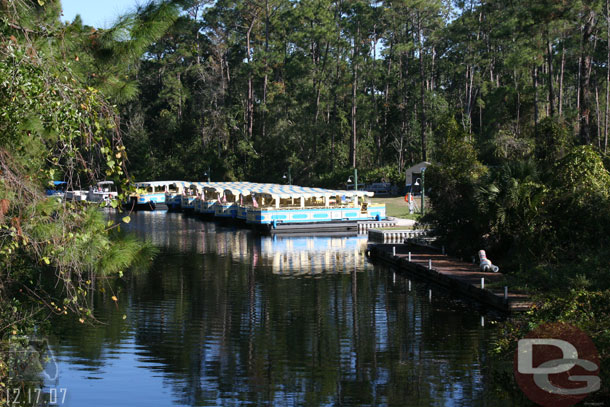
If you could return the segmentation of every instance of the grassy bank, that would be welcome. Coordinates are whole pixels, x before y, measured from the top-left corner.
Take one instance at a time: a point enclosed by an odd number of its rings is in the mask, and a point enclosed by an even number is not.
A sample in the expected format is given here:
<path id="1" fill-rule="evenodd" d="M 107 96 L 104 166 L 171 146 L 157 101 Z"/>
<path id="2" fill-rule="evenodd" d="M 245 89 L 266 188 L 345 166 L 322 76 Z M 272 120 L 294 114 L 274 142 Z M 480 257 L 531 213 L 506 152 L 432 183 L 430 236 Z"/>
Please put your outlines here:
<path id="1" fill-rule="evenodd" d="M 398 197 L 377 197 L 371 198 L 371 202 L 385 204 L 386 206 L 386 215 L 388 216 L 406 219 L 420 220 L 421 214 L 419 213 L 410 214 L 408 205 L 405 201 L 403 195 Z M 420 207 L 419 202 L 415 206 L 415 211 L 418 212 Z"/>

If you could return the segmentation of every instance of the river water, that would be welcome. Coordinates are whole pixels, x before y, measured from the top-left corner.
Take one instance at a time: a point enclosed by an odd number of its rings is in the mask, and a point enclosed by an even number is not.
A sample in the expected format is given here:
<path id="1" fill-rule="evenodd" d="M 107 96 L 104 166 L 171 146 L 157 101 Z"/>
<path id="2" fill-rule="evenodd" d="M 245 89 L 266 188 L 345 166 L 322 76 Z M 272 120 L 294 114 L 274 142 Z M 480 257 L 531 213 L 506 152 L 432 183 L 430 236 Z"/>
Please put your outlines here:
<path id="1" fill-rule="evenodd" d="M 141 212 L 134 214 L 128 228 L 158 246 L 161 251 L 150 270 L 129 275 L 118 281 L 107 282 L 95 300 L 95 314 L 101 323 L 94 326 L 67 321 L 55 323 L 52 339 L 60 375 L 48 387 L 65 393 L 64 406 L 115 406 L 304 405 L 373 405 L 434 406 L 513 405 L 514 399 L 497 383 L 497 363 L 490 358 L 498 330 L 493 315 L 389 269 L 369 262 L 365 255 L 366 237 L 263 237 L 250 230 L 162 212 Z M 110 298 L 114 294 L 120 299 L 117 304 Z"/>

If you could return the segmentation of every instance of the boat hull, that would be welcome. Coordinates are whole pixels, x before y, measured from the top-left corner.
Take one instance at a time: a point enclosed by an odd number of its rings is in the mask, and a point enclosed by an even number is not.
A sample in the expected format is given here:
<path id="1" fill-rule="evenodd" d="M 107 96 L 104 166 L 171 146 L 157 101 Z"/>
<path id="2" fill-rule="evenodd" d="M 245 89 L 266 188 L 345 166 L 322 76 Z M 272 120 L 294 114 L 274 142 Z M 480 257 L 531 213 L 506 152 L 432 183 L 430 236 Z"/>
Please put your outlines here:
<path id="1" fill-rule="evenodd" d="M 270 225 L 276 227 L 280 224 L 294 224 L 340 222 L 345 222 L 371 220 L 381 220 L 386 218 L 385 211 L 385 206 L 371 206 L 365 209 L 358 207 L 332 208 L 307 208 L 294 210 L 290 209 L 250 209 L 247 213 L 247 223 L 252 224 Z"/>

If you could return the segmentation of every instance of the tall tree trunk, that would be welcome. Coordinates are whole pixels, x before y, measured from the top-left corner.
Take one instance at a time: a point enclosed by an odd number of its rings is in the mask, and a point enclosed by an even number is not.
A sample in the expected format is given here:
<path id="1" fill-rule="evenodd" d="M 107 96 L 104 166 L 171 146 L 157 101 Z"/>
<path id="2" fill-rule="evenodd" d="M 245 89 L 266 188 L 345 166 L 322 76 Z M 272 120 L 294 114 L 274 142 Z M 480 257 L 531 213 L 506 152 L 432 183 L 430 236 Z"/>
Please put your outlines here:
<path id="1" fill-rule="evenodd" d="M 559 93 L 558 108 L 559 116 L 562 117 L 563 103 L 563 81 L 564 77 L 565 55 L 565 45 L 562 45 L 562 50 L 561 65 L 560 69 L 559 88 Z"/>
<path id="2" fill-rule="evenodd" d="M 328 40 L 325 45 L 325 50 L 321 68 L 316 70 L 317 74 L 315 74 L 314 80 L 315 102 L 314 126 L 313 133 L 314 138 L 313 141 L 313 155 L 316 156 L 317 155 L 318 129 L 317 125 L 320 113 L 320 107 L 321 91 L 324 73 L 328 57 L 327 59 L 330 45 Z M 318 56 L 316 66 L 320 64 L 320 57 Z"/>
<path id="3" fill-rule="evenodd" d="M 371 101 L 374 112 L 373 118 L 375 127 L 375 137 L 374 137 L 377 141 L 378 145 L 381 145 L 380 141 L 381 135 L 381 130 L 379 127 L 379 116 L 376 92 L 376 75 L 369 74 L 371 94 L 370 92 Z M 377 26 L 375 24 L 373 27 L 373 36 L 372 41 L 373 53 L 373 57 L 371 62 L 369 66 L 372 66 L 375 70 L 376 56 L 376 45 L 378 41 L 376 30 Z M 378 148 L 376 154 L 376 160 L 380 166 L 381 164 L 381 150 L 382 149 Z M 369 130 L 369 134 L 372 130 L 373 121 L 370 121 Z"/>
<path id="4" fill-rule="evenodd" d="M 357 164 L 357 96 L 358 74 L 358 65 L 357 60 L 359 52 L 359 47 L 358 47 L 360 35 L 360 28 L 358 24 L 353 46 L 352 65 L 353 74 L 352 77 L 352 97 L 351 120 L 352 128 L 351 156 L 351 163 L 353 168 L 356 168 Z"/>
<path id="5" fill-rule="evenodd" d="M 266 140 L 266 112 L 267 108 L 266 103 L 267 99 L 268 77 L 268 60 L 269 38 L 269 7 L 268 0 L 265 0 L 265 54 L 264 61 L 265 71 L 263 81 L 263 105 L 261 111 L 261 136 L 262 140 Z"/>
<path id="6" fill-rule="evenodd" d="M 607 62 L 606 101 L 605 112 L 604 135 L 604 146 L 603 150 L 605 155 L 607 153 L 608 135 L 609 110 L 610 106 L 610 0 L 606 0 L 606 9 L 607 31 Z"/>
<path id="7" fill-rule="evenodd" d="M 548 96 L 549 100 L 549 116 L 552 117 L 554 116 L 554 100 L 553 77 L 553 66 L 552 62 L 553 56 L 552 46 L 547 34 L 547 56 L 548 62 L 547 60 L 548 68 L 548 86 L 549 92 Z"/>
<path id="8" fill-rule="evenodd" d="M 387 60 L 387 67 L 385 84 L 384 95 L 384 127 L 383 125 L 384 131 L 382 132 L 378 132 L 377 144 L 378 154 L 377 164 L 381 167 L 381 160 L 382 152 L 381 154 L 383 139 L 383 134 L 388 135 L 389 131 L 388 121 L 389 107 L 389 101 L 390 79 L 393 56 L 393 38 L 390 40 L 389 53 Z"/>
<path id="9" fill-rule="evenodd" d="M 598 147 L 601 151 L 601 129 L 600 116 L 599 95 L 598 88 L 596 85 L 595 90 L 596 110 L 597 130 L 597 141 Z"/>
<path id="10" fill-rule="evenodd" d="M 516 107 L 516 134 L 520 136 L 520 100 L 521 102 L 520 95 L 519 84 L 516 70 L 513 70 L 513 76 L 514 86 L 517 94 Z"/>
<path id="11" fill-rule="evenodd" d="M 339 86 L 340 70 L 340 56 L 342 50 L 338 49 L 335 64 L 335 82 L 333 88 L 333 119 L 336 124 L 338 121 L 338 99 L 337 90 Z M 334 171 L 335 165 L 335 136 L 336 132 L 340 130 L 340 126 L 339 128 L 332 129 L 336 131 L 331 131 L 331 171 Z"/>
<path id="12" fill-rule="evenodd" d="M 253 90 L 252 75 L 251 54 L 251 45 L 250 43 L 251 33 L 255 23 L 256 18 L 252 16 L 252 20 L 249 26 L 246 34 L 247 50 L 248 76 L 248 83 L 247 106 L 246 110 L 247 130 L 248 138 L 251 142 L 253 138 L 253 125 L 254 117 L 253 119 L 254 101 Z"/>
<path id="13" fill-rule="evenodd" d="M 427 161 L 426 138 L 426 124 L 425 101 L 425 79 L 424 68 L 423 45 L 423 35 L 421 23 L 421 16 L 419 12 L 417 13 L 418 25 L 418 44 L 419 48 L 420 82 L 420 111 L 421 133 L 421 153 L 422 161 Z"/>
<path id="14" fill-rule="evenodd" d="M 590 9 L 584 25 L 582 35 L 582 49 L 580 69 L 580 73 L 581 79 L 579 92 L 580 96 L 580 140 L 582 144 L 591 144 L 590 123 L 590 109 L 589 105 L 590 93 L 590 80 L 592 59 L 588 49 L 588 44 L 595 25 L 595 11 Z"/>
<path id="15" fill-rule="evenodd" d="M 537 126 L 539 117 L 538 102 L 538 67 L 534 65 L 533 72 L 533 76 L 534 98 L 534 121 L 535 129 Z"/>
<path id="16" fill-rule="evenodd" d="M 430 90 L 434 92 L 435 86 L 435 68 L 436 50 L 434 46 L 432 48 L 431 71 L 430 69 Z"/>

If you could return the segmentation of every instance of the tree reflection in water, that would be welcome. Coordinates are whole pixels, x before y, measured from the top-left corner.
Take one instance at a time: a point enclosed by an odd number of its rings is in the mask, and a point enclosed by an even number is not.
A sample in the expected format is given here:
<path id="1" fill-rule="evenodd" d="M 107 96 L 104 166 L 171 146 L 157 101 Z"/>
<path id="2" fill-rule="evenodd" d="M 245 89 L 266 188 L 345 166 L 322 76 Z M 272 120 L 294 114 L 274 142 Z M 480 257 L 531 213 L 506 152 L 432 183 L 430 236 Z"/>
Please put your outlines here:
<path id="1" fill-rule="evenodd" d="M 455 405 L 514 404 L 507 395 L 496 390 L 491 379 L 488 356 L 496 334 L 494 326 L 480 327 L 478 312 L 439 293 L 429 303 L 426 286 L 414 283 L 412 291 L 404 276 L 393 277 L 391 270 L 369 264 L 363 254 L 367 239 L 359 237 L 287 238 L 262 237 L 249 230 L 215 225 L 176 214 L 138 213 L 132 220 L 130 227 L 163 248 L 152 269 L 111 285 L 120 300 L 118 306 L 104 293 L 96 297 L 97 317 L 105 324 L 93 327 L 59 321 L 56 328 L 60 374 L 59 385 L 69 388 L 68 405 L 220 405 L 248 403 L 282 405 L 384 404 L 399 405 Z"/>

